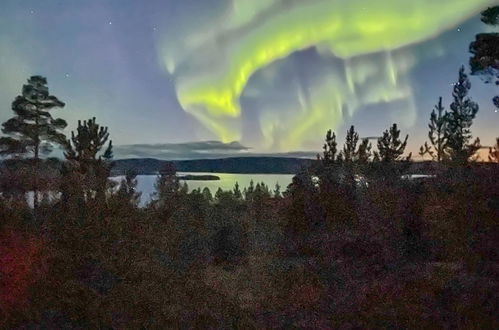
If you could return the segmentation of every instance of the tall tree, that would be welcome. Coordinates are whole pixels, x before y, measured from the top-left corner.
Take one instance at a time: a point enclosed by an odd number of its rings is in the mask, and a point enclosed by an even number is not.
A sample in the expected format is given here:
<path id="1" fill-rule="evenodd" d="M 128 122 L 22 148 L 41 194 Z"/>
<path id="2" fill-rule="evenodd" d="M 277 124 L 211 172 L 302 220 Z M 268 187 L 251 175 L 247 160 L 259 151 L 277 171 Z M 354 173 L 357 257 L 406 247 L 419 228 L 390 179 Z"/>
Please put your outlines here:
<path id="1" fill-rule="evenodd" d="M 431 147 L 426 141 L 424 146 L 421 147 L 420 155 L 423 156 L 428 153 L 434 160 L 440 162 L 447 158 L 447 152 L 446 152 L 448 140 L 445 134 L 447 126 L 447 120 L 444 107 L 442 103 L 442 97 L 440 97 L 438 103 L 433 110 L 430 117 L 429 130 L 428 136 L 431 144 Z"/>
<path id="2" fill-rule="evenodd" d="M 364 139 L 359 143 L 359 134 L 355 131 L 355 127 L 352 125 L 347 132 L 343 149 L 340 153 L 337 158 L 338 162 L 353 163 L 367 163 L 371 156 L 371 151 L 372 145 L 370 144 L 368 139 Z"/>
<path id="3" fill-rule="evenodd" d="M 109 136 L 108 127 L 102 126 L 96 123 L 96 118 L 94 117 L 90 119 L 83 121 L 83 125 L 79 119 L 76 135 L 74 131 L 71 134 L 71 139 L 66 141 L 65 147 L 65 155 L 66 159 L 80 162 L 93 163 L 102 159 L 109 160 L 113 157 L 112 148 L 112 140 L 109 140 Z M 103 154 L 99 154 L 106 144 L 107 142 L 107 147 Z"/>
<path id="4" fill-rule="evenodd" d="M 234 197 L 237 199 L 242 199 L 243 197 L 243 195 L 240 189 L 238 182 L 236 182 L 233 190 Z"/>
<path id="5" fill-rule="evenodd" d="M 369 141 L 368 139 L 362 139 L 361 143 L 360 144 L 356 153 L 356 159 L 358 163 L 363 164 L 367 163 L 370 159 L 372 155 L 371 148 L 372 150 L 372 145 Z"/>
<path id="6" fill-rule="evenodd" d="M 343 161 L 349 163 L 349 162 L 353 162 L 356 160 L 357 152 L 357 145 L 359 140 L 359 136 L 357 132 L 355 130 L 354 126 L 352 125 L 348 131 L 346 137 L 345 142 L 342 153 L 343 155 Z"/>
<path id="7" fill-rule="evenodd" d="M 133 207 L 137 207 L 140 203 L 141 193 L 137 191 L 138 180 L 137 179 L 137 174 L 134 170 L 130 170 L 126 172 L 126 176 L 122 179 L 117 192 L 117 196 L 120 202 L 127 204 Z"/>
<path id="8" fill-rule="evenodd" d="M 336 137 L 335 133 L 330 130 L 327 131 L 325 143 L 323 147 L 324 151 L 323 152 L 323 157 L 321 158 L 323 165 L 327 166 L 332 164 L 335 162 L 337 151 L 337 146 Z"/>
<path id="9" fill-rule="evenodd" d="M 281 192 L 281 185 L 280 187 L 279 183 L 276 183 L 273 193 L 274 198 L 280 198 L 282 197 Z"/>
<path id="10" fill-rule="evenodd" d="M 62 131 L 68 124 L 61 118 L 54 119 L 49 111 L 55 108 L 61 108 L 66 105 L 56 97 L 49 94 L 46 77 L 38 76 L 31 76 L 22 87 L 22 95 L 17 96 L 13 102 L 12 106 L 15 116 L 2 124 L 2 132 L 8 136 L 0 138 L 0 154 L 6 156 L 12 156 L 25 157 L 29 155 L 34 160 L 35 168 L 37 168 L 41 154 L 46 154 L 50 152 L 54 145 L 60 145 L 64 144 L 65 136 Z M 34 204 L 35 212 L 38 206 L 38 173 L 35 173 L 33 178 Z"/>
<path id="11" fill-rule="evenodd" d="M 450 111 L 446 115 L 446 123 L 445 136 L 447 140 L 448 151 L 451 159 L 456 162 L 466 162 L 480 148 L 479 139 L 470 144 L 471 136 L 471 128 L 473 121 L 479 109 L 478 104 L 472 101 L 468 94 L 471 88 L 471 84 L 463 66 L 460 70 L 458 82 L 454 84 L 453 93 L 454 100 L 450 107 Z"/>
<path id="12" fill-rule="evenodd" d="M 383 133 L 383 136 L 379 138 L 377 143 L 378 151 L 376 154 L 375 158 L 381 161 L 386 162 L 392 162 L 402 160 L 401 157 L 403 154 L 407 145 L 408 137 L 407 134 L 403 142 L 400 138 L 400 131 L 395 123 Z"/>
<path id="13" fill-rule="evenodd" d="M 171 216 L 178 205 L 182 187 L 176 173 L 176 169 L 173 163 L 168 162 L 162 167 L 156 180 L 155 187 L 156 190 L 154 194 L 153 204 L 162 212 L 163 216 L 167 219 Z"/>
<path id="14" fill-rule="evenodd" d="M 470 59 L 471 74 L 475 75 L 479 75 L 485 78 L 485 82 L 489 83 L 493 80 L 498 87 L 499 85 L 499 33 L 483 33 L 476 35 L 475 41 L 470 44 L 470 53 L 473 55 Z M 493 26 L 499 26 L 499 6 L 495 6 L 483 11 L 481 20 L 486 24 Z M 499 109 L 499 96 L 495 96 L 493 100 L 494 105 Z"/>
<path id="15" fill-rule="evenodd" d="M 112 142 L 109 138 L 108 127 L 100 126 L 94 117 L 88 120 L 78 122 L 76 133 L 72 130 L 71 139 L 66 140 L 65 147 L 65 157 L 74 168 L 72 170 L 80 174 L 83 180 L 84 192 L 86 197 L 94 196 L 96 200 L 101 200 L 105 199 L 105 192 L 111 167 L 111 160 L 113 156 L 112 146 Z M 106 145 L 105 151 L 101 152 Z"/>

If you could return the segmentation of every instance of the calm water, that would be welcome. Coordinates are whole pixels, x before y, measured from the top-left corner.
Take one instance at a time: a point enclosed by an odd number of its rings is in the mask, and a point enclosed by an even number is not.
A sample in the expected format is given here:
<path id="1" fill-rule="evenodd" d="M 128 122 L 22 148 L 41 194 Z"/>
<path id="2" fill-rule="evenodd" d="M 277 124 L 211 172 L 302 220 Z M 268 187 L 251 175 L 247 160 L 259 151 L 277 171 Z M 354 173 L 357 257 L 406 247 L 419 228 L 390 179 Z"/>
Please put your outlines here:
<path id="1" fill-rule="evenodd" d="M 189 174 L 196 175 L 215 175 L 221 178 L 220 180 L 214 181 L 197 181 L 193 180 L 185 181 L 188 185 L 189 191 L 199 188 L 203 189 L 208 186 L 213 195 L 220 187 L 224 190 L 234 189 L 233 188 L 236 182 L 238 181 L 241 191 L 250 184 L 250 180 L 254 180 L 254 184 L 262 182 L 266 184 L 272 191 L 278 182 L 281 187 L 281 191 L 285 190 L 287 186 L 291 183 L 293 175 L 287 174 L 240 174 L 218 173 L 187 173 L 179 172 L 178 175 L 181 176 Z M 155 175 L 137 175 L 138 185 L 138 190 L 142 192 L 141 202 L 145 203 L 150 200 L 150 196 L 154 191 L 154 186 L 157 176 Z M 121 177 L 116 177 L 115 180 L 121 180 Z"/>

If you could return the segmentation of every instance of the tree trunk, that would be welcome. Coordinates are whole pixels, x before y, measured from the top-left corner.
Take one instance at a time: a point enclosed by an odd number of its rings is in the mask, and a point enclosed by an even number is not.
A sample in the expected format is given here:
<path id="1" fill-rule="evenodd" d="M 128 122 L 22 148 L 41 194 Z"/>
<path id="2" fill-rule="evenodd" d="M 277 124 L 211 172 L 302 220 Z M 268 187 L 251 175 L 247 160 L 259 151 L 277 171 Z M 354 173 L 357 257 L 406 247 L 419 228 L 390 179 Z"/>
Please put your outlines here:
<path id="1" fill-rule="evenodd" d="M 34 212 L 35 222 L 37 219 L 37 210 L 39 205 L 38 190 L 38 180 L 39 164 L 38 166 L 39 160 L 39 143 L 40 145 L 38 127 L 39 124 L 38 115 L 35 117 L 36 131 L 34 157 L 35 164 L 34 165 L 34 173 L 33 198 L 33 202 Z"/>
<path id="2" fill-rule="evenodd" d="M 36 220 L 37 211 L 39 204 L 38 188 L 38 184 L 39 158 L 39 148 L 38 143 L 35 147 L 35 153 L 34 162 L 35 160 L 34 169 L 34 175 L 33 196 L 33 203 L 35 218 Z"/>

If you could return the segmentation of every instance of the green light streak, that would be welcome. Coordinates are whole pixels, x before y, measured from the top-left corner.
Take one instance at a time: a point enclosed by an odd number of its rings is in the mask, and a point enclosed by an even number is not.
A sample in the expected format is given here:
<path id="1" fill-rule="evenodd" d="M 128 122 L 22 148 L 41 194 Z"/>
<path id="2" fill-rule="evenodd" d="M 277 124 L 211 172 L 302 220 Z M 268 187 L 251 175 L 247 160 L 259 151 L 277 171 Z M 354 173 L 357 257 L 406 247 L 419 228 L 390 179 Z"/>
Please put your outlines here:
<path id="1" fill-rule="evenodd" d="M 175 71 L 178 99 L 183 108 L 197 118 L 224 142 L 241 139 L 240 125 L 234 125 L 234 120 L 241 117 L 239 98 L 249 79 L 254 73 L 279 59 L 285 58 L 293 52 L 315 46 L 330 50 L 334 55 L 347 59 L 378 52 L 387 52 L 386 76 L 391 87 L 399 85 L 398 71 L 405 71 L 410 65 L 394 61 L 388 51 L 429 39 L 465 20 L 495 0 L 415 0 L 411 1 L 391 0 L 374 1 L 370 0 L 315 0 L 296 2 L 255 25 L 251 25 L 258 15 L 277 2 L 240 0 L 233 3 L 234 14 L 232 18 L 213 26 L 214 32 L 207 35 L 206 39 L 193 49 L 186 49 L 186 57 L 197 70 Z M 315 122 L 326 119 L 325 114 L 336 116 L 332 121 L 342 120 L 336 115 L 338 111 L 329 111 L 329 107 L 340 108 L 344 101 L 355 96 L 355 86 L 372 74 L 368 70 L 375 70 L 372 64 L 360 61 L 355 64 L 347 61 L 345 65 L 345 79 L 343 83 L 349 87 L 333 97 L 332 104 L 321 100 L 322 106 L 310 104 L 308 109 L 289 122 L 295 133 L 288 144 L 294 145 L 312 129 Z M 375 89 L 366 99 L 389 101 L 408 94 L 404 85 L 400 91 Z M 164 57 L 172 71 L 180 66 L 165 52 Z M 264 132 L 265 139 L 270 138 L 269 132 Z M 202 50 L 214 49 L 211 53 Z M 273 125 L 266 125 L 268 131 Z"/>

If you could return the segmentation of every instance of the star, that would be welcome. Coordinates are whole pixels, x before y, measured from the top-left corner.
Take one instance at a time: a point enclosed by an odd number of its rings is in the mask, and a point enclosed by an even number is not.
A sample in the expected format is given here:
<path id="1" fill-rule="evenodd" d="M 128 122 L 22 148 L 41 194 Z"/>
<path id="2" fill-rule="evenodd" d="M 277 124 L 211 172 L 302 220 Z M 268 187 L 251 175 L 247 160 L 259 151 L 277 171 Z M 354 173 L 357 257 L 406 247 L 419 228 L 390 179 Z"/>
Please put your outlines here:
<path id="1" fill-rule="evenodd" d="M 112 21 L 109 21 L 108 24 L 111 25 L 112 25 Z"/>
<path id="2" fill-rule="evenodd" d="M 458 27 L 457 32 L 461 32 L 461 28 L 459 28 Z"/>
<path id="3" fill-rule="evenodd" d="M 30 10 L 30 14 L 34 14 L 36 12 L 34 10 Z"/>
<path id="4" fill-rule="evenodd" d="M 67 72 L 65 75 L 66 78 L 69 78 L 70 76 L 69 72 L 68 74 Z"/>

